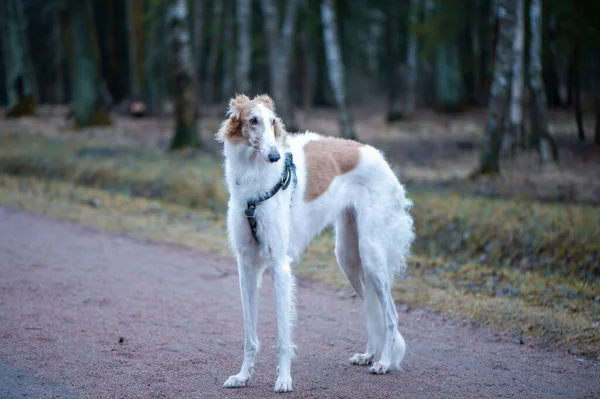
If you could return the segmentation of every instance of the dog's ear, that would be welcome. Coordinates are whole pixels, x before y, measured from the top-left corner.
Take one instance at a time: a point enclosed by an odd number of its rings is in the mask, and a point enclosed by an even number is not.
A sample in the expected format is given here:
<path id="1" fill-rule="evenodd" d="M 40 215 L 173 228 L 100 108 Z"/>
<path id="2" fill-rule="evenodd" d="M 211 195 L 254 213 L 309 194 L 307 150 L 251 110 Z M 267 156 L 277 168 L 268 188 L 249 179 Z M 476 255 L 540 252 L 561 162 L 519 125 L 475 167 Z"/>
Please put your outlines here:
<path id="1" fill-rule="evenodd" d="M 276 138 L 276 139 L 281 140 L 279 139 L 284 139 L 287 134 L 285 126 L 282 121 L 279 117 L 276 117 L 274 127 L 274 134 Z"/>
<path id="2" fill-rule="evenodd" d="M 239 118 L 242 111 L 248 104 L 250 100 L 245 94 L 240 94 L 230 100 L 227 114 L 231 117 Z"/>
<path id="3" fill-rule="evenodd" d="M 261 103 L 267 107 L 272 111 L 274 112 L 275 110 L 275 106 L 273 101 L 269 95 L 265 94 L 261 95 L 258 95 L 254 97 L 253 101 L 256 101 Z"/>
<path id="4" fill-rule="evenodd" d="M 236 142 L 244 140 L 243 136 L 241 119 L 232 115 L 223 121 L 219 129 L 215 135 L 215 139 L 219 142 L 229 141 L 230 142 Z"/>

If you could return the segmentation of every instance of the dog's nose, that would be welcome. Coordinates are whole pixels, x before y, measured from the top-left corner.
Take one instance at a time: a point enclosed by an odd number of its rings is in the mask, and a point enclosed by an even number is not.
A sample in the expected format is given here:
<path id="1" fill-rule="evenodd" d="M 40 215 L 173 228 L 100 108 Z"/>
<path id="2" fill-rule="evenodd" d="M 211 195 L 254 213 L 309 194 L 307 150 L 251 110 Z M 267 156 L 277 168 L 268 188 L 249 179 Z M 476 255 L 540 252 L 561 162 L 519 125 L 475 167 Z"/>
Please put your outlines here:
<path id="1" fill-rule="evenodd" d="M 271 163 L 275 163 L 276 162 L 281 158 L 279 153 L 276 147 L 271 147 L 270 152 L 268 156 L 268 159 Z"/>

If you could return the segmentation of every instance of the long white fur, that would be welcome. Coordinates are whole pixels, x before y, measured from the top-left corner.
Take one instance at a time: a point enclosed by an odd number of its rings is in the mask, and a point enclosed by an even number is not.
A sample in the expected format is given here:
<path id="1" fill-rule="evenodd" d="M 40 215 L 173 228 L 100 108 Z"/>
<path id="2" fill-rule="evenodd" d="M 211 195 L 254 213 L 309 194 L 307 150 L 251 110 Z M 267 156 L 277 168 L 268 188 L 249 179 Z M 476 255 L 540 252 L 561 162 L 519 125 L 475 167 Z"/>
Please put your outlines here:
<path id="1" fill-rule="evenodd" d="M 275 142 L 283 159 L 285 152 L 291 151 L 296 165 L 298 182 L 296 187 L 279 192 L 272 198 L 258 205 L 256 209 L 257 229 L 262 245 L 257 245 L 250 231 L 244 211 L 248 199 L 270 190 L 280 178 L 284 165 L 282 160 L 272 164 L 264 160 L 264 155 L 275 138 L 270 120 L 276 115 L 269 108 L 260 105 L 260 113 L 264 130 L 260 152 L 245 144 L 224 141 L 226 183 L 230 194 L 227 222 L 230 245 L 237 258 L 245 331 L 244 357 L 240 372 L 227 380 L 223 386 L 230 387 L 246 386 L 252 374 L 259 345 L 257 334 L 258 292 L 262 274 L 267 267 L 273 276 L 276 299 L 278 337 L 278 368 L 275 391 L 282 392 L 292 391 L 291 364 L 294 354 L 292 329 L 295 319 L 294 291 L 295 284 L 291 269 L 291 262 L 298 260 L 311 240 L 329 225 L 336 225 L 336 256 L 340 267 L 363 300 L 368 336 L 367 351 L 350 357 L 350 363 L 364 365 L 373 364 L 369 371 L 378 375 L 398 367 L 405 354 L 405 342 L 398 330 L 398 318 L 391 292 L 394 276 L 405 269 L 410 246 L 414 238 L 412 220 L 408 212 L 412 203 L 405 196 L 405 190 L 379 151 L 367 144 L 360 147 L 360 161 L 354 170 L 335 178 L 324 194 L 309 203 L 304 201 L 304 193 L 307 182 L 307 170 L 305 166 L 304 145 L 312 140 L 319 140 L 324 137 L 314 133 L 288 135 L 285 141 Z M 372 363 L 377 354 L 380 360 Z"/>

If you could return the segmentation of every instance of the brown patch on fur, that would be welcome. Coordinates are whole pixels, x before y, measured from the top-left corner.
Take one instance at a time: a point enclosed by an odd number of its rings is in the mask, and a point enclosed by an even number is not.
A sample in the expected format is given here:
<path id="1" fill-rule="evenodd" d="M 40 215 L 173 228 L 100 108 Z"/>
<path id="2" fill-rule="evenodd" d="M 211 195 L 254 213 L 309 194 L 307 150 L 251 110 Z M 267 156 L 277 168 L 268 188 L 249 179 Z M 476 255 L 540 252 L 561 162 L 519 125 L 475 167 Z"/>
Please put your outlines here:
<path id="1" fill-rule="evenodd" d="M 304 146 L 307 174 L 307 181 L 304 196 L 304 201 L 309 202 L 314 200 L 321 196 L 328 188 L 336 176 L 342 175 L 355 169 L 359 162 L 360 158 L 360 148 L 362 144 L 356 141 L 334 138 L 324 138 L 310 141 Z"/>

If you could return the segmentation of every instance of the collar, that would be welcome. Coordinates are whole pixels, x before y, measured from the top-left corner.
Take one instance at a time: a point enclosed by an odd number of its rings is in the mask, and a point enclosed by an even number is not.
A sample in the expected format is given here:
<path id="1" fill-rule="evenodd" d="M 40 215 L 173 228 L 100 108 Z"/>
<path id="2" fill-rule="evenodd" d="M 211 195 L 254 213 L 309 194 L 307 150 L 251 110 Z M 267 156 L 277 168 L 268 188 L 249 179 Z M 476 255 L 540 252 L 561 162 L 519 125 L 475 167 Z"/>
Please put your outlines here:
<path id="1" fill-rule="evenodd" d="M 256 241 L 260 244 L 260 242 L 257 236 L 257 222 L 254 216 L 255 212 L 256 206 L 274 196 L 280 190 L 286 190 L 292 181 L 293 188 L 295 188 L 297 181 L 296 168 L 293 162 L 293 156 L 291 152 L 287 152 L 285 155 L 285 164 L 280 178 L 272 189 L 256 197 L 250 198 L 247 202 L 247 206 L 245 213 L 249 223 L 252 234 Z"/>

